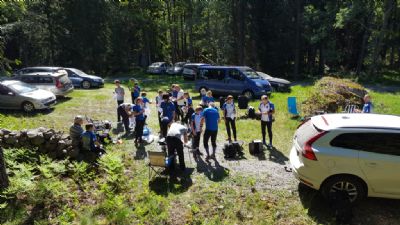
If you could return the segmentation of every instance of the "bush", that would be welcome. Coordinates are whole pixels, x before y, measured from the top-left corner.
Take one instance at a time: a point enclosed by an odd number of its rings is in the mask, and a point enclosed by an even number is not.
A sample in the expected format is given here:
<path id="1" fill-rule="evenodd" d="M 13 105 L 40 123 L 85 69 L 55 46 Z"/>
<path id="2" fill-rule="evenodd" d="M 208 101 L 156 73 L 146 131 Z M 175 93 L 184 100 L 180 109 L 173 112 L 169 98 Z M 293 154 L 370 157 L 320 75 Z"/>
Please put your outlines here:
<path id="1" fill-rule="evenodd" d="M 359 84 L 347 79 L 342 79 L 326 76 L 328 77 L 324 77 L 315 83 L 312 92 L 310 96 L 303 104 L 302 110 L 305 115 L 308 116 L 314 115 L 317 111 L 323 111 L 329 113 L 336 113 L 342 110 L 344 110 L 347 105 L 355 105 L 360 108 L 363 104 L 363 96 L 368 93 L 365 88 Z"/>

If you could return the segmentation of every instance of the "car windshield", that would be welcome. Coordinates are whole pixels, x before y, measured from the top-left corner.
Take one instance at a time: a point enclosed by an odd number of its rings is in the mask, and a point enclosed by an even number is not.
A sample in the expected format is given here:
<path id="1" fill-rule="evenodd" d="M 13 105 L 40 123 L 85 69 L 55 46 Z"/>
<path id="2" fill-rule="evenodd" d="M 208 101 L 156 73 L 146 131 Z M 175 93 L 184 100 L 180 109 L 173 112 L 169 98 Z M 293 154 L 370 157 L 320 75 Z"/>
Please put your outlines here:
<path id="1" fill-rule="evenodd" d="M 179 63 L 175 63 L 174 66 L 177 67 L 183 67 L 185 63 L 183 62 L 177 62 Z"/>
<path id="2" fill-rule="evenodd" d="M 249 68 L 244 68 L 246 69 L 241 69 L 241 70 L 243 73 L 244 74 L 249 78 L 252 79 L 259 79 L 260 77 L 255 71 Z"/>
<path id="3" fill-rule="evenodd" d="M 69 69 L 72 71 L 76 74 L 79 75 L 88 75 L 82 71 L 78 69 Z"/>
<path id="4" fill-rule="evenodd" d="M 36 90 L 39 89 L 35 87 L 28 84 L 17 82 L 19 83 L 14 83 L 10 85 L 9 84 L 9 89 L 10 88 L 19 93 L 28 93 Z"/>
<path id="5" fill-rule="evenodd" d="M 162 65 L 164 63 L 160 62 L 155 62 L 157 63 L 153 63 L 149 66 L 154 67 L 158 67 Z"/>

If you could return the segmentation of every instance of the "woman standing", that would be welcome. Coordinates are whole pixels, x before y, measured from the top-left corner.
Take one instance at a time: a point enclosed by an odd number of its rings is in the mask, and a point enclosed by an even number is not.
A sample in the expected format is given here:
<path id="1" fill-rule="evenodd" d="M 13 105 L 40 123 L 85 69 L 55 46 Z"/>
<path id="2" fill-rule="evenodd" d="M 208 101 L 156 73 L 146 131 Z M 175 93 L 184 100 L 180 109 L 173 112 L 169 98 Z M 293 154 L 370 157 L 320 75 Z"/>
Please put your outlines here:
<path id="1" fill-rule="evenodd" d="M 259 112 L 261 115 L 261 127 L 263 142 L 263 144 L 269 146 L 267 147 L 272 148 L 272 137 L 273 139 L 272 127 L 273 117 L 272 117 L 275 112 L 274 104 L 271 103 L 267 95 L 263 95 L 261 98 L 261 102 L 259 106 Z M 269 141 L 269 145 L 266 144 L 266 127 L 268 131 Z"/>
<path id="2" fill-rule="evenodd" d="M 233 96 L 231 95 L 230 94 L 227 98 L 225 103 L 223 104 L 222 109 L 223 110 L 225 123 L 228 136 L 228 141 L 230 142 L 232 141 L 231 134 L 231 126 L 232 128 L 232 132 L 234 137 L 234 141 L 237 141 L 236 130 L 235 118 L 236 116 L 236 110 L 235 105 L 233 101 Z"/>

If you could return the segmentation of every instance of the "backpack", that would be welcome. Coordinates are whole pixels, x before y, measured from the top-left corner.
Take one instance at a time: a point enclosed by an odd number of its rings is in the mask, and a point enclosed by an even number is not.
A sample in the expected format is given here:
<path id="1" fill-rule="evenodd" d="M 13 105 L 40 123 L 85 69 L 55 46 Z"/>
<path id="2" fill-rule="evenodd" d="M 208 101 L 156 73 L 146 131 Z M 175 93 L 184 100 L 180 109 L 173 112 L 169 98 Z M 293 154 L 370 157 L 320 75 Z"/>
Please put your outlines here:
<path id="1" fill-rule="evenodd" d="M 248 105 L 248 101 L 249 101 L 247 97 L 245 96 L 240 95 L 238 98 L 238 105 L 239 109 L 247 109 Z"/>
<path id="2" fill-rule="evenodd" d="M 223 151 L 225 159 L 226 158 L 230 158 L 232 159 L 237 157 L 238 156 L 242 157 L 244 154 L 242 150 L 242 147 L 240 143 L 235 141 L 236 142 L 225 143 L 224 146 Z"/>
<path id="3" fill-rule="evenodd" d="M 248 108 L 248 117 L 252 119 L 255 119 L 256 117 L 256 115 L 255 108 L 251 106 Z"/>

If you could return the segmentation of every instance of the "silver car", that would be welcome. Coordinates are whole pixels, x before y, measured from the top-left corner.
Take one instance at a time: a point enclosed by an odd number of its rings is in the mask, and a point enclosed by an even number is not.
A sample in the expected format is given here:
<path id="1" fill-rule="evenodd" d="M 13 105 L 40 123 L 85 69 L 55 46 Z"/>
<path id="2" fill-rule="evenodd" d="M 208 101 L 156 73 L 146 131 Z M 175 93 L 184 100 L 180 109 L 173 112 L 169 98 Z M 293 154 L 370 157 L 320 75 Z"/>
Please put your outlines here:
<path id="1" fill-rule="evenodd" d="M 32 85 L 36 87 L 41 89 L 50 91 L 57 96 L 65 96 L 72 92 L 74 88 L 72 83 L 68 76 L 67 72 L 64 70 L 59 70 L 55 72 L 35 72 L 23 74 L 17 74 L 14 78 L 21 81 Z"/>
<path id="2" fill-rule="evenodd" d="M 6 80 L 4 81 L 0 81 L 0 108 L 5 109 L 21 109 L 26 112 L 31 112 L 37 109 L 46 109 L 52 107 L 56 102 L 56 96 L 52 92 L 44 90 L 39 89 L 35 87 L 17 80 Z"/>

